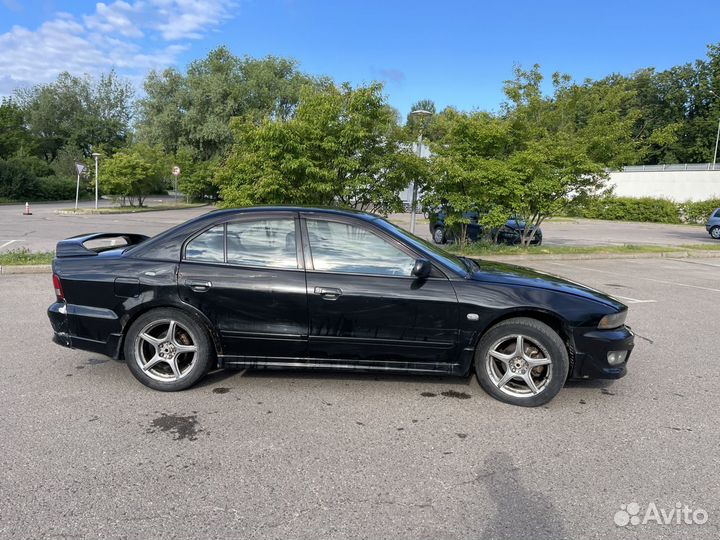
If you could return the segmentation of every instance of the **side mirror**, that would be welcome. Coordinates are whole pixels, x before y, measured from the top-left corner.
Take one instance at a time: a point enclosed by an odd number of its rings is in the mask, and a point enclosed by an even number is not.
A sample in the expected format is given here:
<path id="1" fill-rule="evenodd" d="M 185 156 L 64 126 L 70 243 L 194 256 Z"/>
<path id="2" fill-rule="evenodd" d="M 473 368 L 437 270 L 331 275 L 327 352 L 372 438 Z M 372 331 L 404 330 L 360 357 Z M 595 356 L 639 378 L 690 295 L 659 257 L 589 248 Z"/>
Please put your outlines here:
<path id="1" fill-rule="evenodd" d="M 430 261 L 423 259 L 417 259 L 411 273 L 415 277 L 423 279 L 428 277 L 430 275 L 432 268 Z"/>

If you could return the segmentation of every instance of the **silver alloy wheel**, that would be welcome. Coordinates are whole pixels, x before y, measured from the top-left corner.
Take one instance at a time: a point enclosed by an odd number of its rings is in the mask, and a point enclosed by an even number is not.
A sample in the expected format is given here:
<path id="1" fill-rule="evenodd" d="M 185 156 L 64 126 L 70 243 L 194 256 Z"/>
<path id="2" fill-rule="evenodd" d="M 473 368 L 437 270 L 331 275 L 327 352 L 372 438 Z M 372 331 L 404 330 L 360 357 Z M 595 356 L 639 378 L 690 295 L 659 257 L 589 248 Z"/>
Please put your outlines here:
<path id="1" fill-rule="evenodd" d="M 433 235 L 433 239 L 436 244 L 442 244 L 443 242 L 444 232 L 442 228 L 438 227 L 435 227 Z"/>
<path id="2" fill-rule="evenodd" d="M 710 233 L 713 239 L 720 239 L 720 226 L 716 226 L 711 229 Z"/>
<path id="3" fill-rule="evenodd" d="M 526 398 L 536 395 L 543 391 L 552 378 L 552 360 L 546 349 L 532 338 L 521 334 L 514 334 L 505 336 L 495 341 L 488 351 L 485 363 L 486 370 L 491 381 L 502 392 L 513 397 Z"/>
<path id="4" fill-rule="evenodd" d="M 149 377 L 162 382 L 174 382 L 181 379 L 191 372 L 197 358 L 197 342 L 189 329 L 172 319 L 164 319 L 154 321 L 145 326 L 137 335 L 134 346 L 136 363 Z"/>

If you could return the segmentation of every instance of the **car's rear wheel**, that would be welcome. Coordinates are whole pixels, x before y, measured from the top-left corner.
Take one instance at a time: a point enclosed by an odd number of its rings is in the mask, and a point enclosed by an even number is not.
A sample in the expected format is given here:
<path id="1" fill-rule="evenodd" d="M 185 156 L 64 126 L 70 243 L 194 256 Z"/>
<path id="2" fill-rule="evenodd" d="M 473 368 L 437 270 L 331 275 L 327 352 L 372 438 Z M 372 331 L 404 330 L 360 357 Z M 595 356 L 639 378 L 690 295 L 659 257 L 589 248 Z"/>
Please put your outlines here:
<path id="1" fill-rule="evenodd" d="M 481 387 L 492 396 L 499 400 L 516 405 L 532 407 L 545 404 L 555 397 L 562 387 L 567 377 L 569 366 L 568 352 L 560 336 L 548 325 L 535 319 L 522 317 L 505 320 L 492 327 L 481 339 L 476 350 L 475 361 L 475 370 Z"/>
<path id="2" fill-rule="evenodd" d="M 205 328 L 190 316 L 182 311 L 171 308 L 163 308 L 150 311 L 140 316 L 131 326 L 126 336 L 124 349 L 126 361 L 131 372 L 142 384 L 154 389 L 164 391 L 178 391 L 190 387 L 206 374 L 214 359 L 214 349 L 210 338 Z"/>
<path id="3" fill-rule="evenodd" d="M 447 240 L 444 228 L 442 227 L 436 227 L 433 232 L 433 241 L 437 244 L 444 244 L 448 241 Z"/>
<path id="4" fill-rule="evenodd" d="M 716 239 L 720 239 L 720 226 L 715 226 L 710 229 L 710 234 L 712 238 Z"/>

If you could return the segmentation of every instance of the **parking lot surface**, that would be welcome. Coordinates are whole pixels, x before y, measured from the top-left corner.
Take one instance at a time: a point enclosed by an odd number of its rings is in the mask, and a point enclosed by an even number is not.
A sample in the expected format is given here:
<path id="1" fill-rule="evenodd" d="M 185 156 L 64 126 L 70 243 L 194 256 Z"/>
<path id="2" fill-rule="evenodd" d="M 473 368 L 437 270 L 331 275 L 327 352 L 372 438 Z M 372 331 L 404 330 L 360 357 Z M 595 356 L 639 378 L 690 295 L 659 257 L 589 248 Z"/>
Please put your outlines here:
<path id="1" fill-rule="evenodd" d="M 0 253 L 23 248 L 33 251 L 52 251 L 59 240 L 76 235 L 94 232 L 122 232 L 146 234 L 152 236 L 185 221 L 211 211 L 213 207 L 207 206 L 184 209 L 121 214 L 79 215 L 58 214 L 58 210 L 72 208 L 73 202 L 36 204 L 31 207 L 33 216 L 22 216 L 24 205 L 0 205 Z M 705 243 L 720 244 L 711 238 L 702 226 L 676 225 L 585 220 L 563 219 L 542 224 L 545 245 L 565 245 L 574 246 L 639 244 L 676 245 Z M 427 220 L 421 215 L 417 215 L 416 234 L 426 239 L 431 238 Z M 409 230 L 410 226 L 410 213 L 389 215 L 391 221 Z M 94 203 L 85 201 L 80 205 L 90 209 Z M 154 198 L 149 198 L 147 205 L 159 204 Z M 170 202 L 166 196 L 162 202 Z M 109 201 L 101 201 L 105 205 L 109 205 Z"/>
<path id="2" fill-rule="evenodd" d="M 616 295 L 630 305 L 629 323 L 638 334 L 627 377 L 622 380 L 569 383 L 548 406 L 530 410 L 503 404 L 484 395 L 474 379 L 289 372 L 215 372 L 195 388 L 179 393 L 156 393 L 135 382 L 124 364 L 90 353 L 68 350 L 52 344 L 45 309 L 53 300 L 49 275 L 0 275 L 0 343 L 4 369 L 0 395 L 0 538 L 429 538 L 718 538 L 720 520 L 720 432 L 715 412 L 720 409 L 717 316 L 720 298 L 719 263 L 689 260 L 626 260 L 537 262 L 535 268 L 572 278 Z M 614 516 L 632 502 L 672 511 L 677 503 L 708 513 L 706 524 L 615 525 Z"/>

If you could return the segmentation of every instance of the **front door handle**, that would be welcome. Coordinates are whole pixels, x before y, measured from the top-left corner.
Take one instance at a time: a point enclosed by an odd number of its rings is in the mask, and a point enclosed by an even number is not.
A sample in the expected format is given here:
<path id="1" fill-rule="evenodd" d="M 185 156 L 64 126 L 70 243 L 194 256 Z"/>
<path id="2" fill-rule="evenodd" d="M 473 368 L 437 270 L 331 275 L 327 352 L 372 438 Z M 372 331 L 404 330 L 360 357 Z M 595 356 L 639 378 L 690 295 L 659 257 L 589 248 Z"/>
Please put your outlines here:
<path id="1" fill-rule="evenodd" d="M 196 292 L 206 292 L 212 287 L 212 283 L 210 281 L 190 280 L 186 280 L 185 283 L 186 285 Z"/>
<path id="2" fill-rule="evenodd" d="M 342 295 L 342 290 L 338 288 L 319 287 L 315 287 L 314 292 L 319 295 L 326 300 L 335 300 Z"/>

